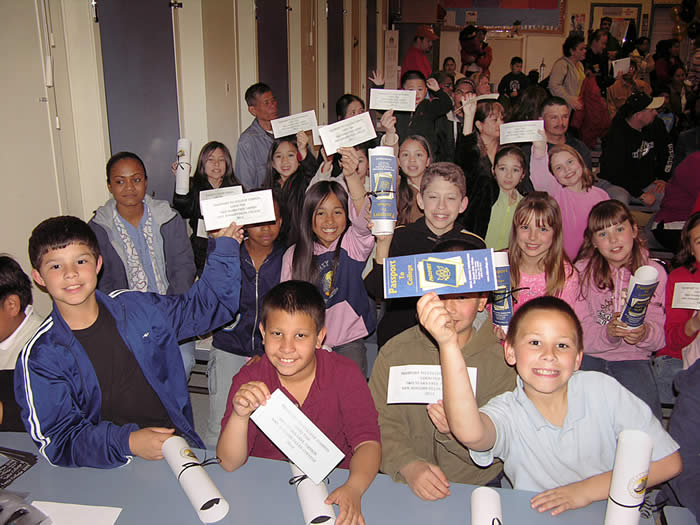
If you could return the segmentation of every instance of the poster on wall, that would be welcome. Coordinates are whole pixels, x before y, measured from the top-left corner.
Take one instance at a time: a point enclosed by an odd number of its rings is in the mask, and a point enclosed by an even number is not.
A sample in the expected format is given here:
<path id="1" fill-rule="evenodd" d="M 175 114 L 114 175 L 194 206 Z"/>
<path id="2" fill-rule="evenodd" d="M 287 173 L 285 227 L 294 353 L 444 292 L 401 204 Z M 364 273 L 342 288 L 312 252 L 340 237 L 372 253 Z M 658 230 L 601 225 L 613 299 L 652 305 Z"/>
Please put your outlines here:
<path id="1" fill-rule="evenodd" d="M 385 33 L 385 45 L 384 66 L 385 88 L 390 89 L 397 89 L 399 82 L 399 64 L 398 60 L 399 38 L 399 34 L 398 30 L 387 30 Z"/>
<path id="2" fill-rule="evenodd" d="M 586 17 L 586 13 L 579 13 L 577 14 L 572 14 L 570 18 L 570 32 L 579 34 L 584 37 L 584 30 Z"/>

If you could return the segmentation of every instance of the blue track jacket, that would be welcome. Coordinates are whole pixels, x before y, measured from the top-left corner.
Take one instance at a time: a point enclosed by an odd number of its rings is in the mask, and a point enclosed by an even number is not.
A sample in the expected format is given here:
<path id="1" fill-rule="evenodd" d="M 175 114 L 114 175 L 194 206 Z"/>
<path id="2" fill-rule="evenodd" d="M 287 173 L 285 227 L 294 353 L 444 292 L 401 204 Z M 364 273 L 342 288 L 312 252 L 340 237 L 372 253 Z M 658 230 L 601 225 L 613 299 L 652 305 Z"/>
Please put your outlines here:
<path id="1" fill-rule="evenodd" d="M 55 307 L 20 353 L 15 370 L 15 397 L 21 408 L 23 422 L 31 437 L 49 462 L 59 466 L 109 468 L 123 465 L 131 459 L 128 435 L 139 428 L 134 423 L 121 426 L 101 420 L 101 392 L 91 361 Z M 231 238 L 219 238 L 201 277 L 184 295 L 160 295 L 151 293 L 116 291 L 108 296 L 96 290 L 97 299 L 115 319 L 118 331 L 141 367 L 147 380 L 158 395 L 178 432 L 195 446 L 205 448 L 194 429 L 193 416 L 181 355 L 177 341 L 200 335 L 231 321 L 238 309 L 240 289 L 239 244 Z"/>

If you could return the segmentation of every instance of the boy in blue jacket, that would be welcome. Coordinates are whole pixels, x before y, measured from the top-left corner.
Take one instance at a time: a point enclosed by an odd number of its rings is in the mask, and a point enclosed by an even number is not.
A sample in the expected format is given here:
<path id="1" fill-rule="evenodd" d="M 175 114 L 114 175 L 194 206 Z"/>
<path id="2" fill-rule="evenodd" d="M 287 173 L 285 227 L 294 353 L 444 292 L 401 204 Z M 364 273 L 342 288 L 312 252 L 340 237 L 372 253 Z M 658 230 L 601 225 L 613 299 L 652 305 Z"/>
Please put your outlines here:
<path id="1" fill-rule="evenodd" d="M 201 334 L 230 321 L 237 310 L 240 290 L 239 244 L 242 239 L 242 230 L 234 224 L 216 233 L 216 247 L 201 278 L 185 295 L 166 296 L 150 293 L 116 291 L 109 295 L 96 291 L 97 277 L 103 262 L 95 234 L 81 219 L 64 216 L 45 220 L 35 228 L 28 243 L 33 279 L 48 291 L 54 302 L 53 310 L 21 352 L 15 370 L 15 397 L 21 408 L 24 425 L 41 452 L 52 464 L 66 466 L 116 467 L 127 463 L 133 455 L 152 460 L 162 458 L 161 446 L 175 432 L 199 448 L 204 446 L 194 429 L 191 405 L 183 366 L 177 341 Z"/>

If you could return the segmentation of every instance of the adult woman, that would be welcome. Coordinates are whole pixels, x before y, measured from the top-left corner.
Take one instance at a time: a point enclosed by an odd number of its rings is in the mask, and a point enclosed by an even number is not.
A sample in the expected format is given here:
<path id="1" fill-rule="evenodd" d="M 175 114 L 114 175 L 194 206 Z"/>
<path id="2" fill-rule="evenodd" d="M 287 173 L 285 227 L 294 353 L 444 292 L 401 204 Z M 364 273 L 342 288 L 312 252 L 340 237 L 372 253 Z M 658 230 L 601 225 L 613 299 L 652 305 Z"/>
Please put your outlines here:
<path id="1" fill-rule="evenodd" d="M 562 46 L 563 54 L 554 64 L 549 79 L 549 89 L 552 95 L 561 97 L 565 100 L 571 109 L 580 110 L 584 107 L 579 96 L 581 88 L 585 75 L 583 66 L 581 62 L 585 58 L 586 52 L 586 45 L 582 36 L 578 35 L 572 35 L 567 38 Z"/>
<path id="2" fill-rule="evenodd" d="M 655 62 L 649 50 L 650 48 L 650 41 L 648 37 L 641 36 L 635 43 L 635 49 L 630 53 L 630 57 L 637 65 L 637 71 L 639 79 L 651 85 L 650 74 L 655 68 Z"/>
<path id="3" fill-rule="evenodd" d="M 655 69 L 656 79 L 655 84 L 651 87 L 660 87 L 671 82 L 671 69 L 675 66 L 682 66 L 683 64 L 679 57 L 680 49 L 680 41 L 676 39 L 658 41 L 656 48 L 655 63 Z"/>

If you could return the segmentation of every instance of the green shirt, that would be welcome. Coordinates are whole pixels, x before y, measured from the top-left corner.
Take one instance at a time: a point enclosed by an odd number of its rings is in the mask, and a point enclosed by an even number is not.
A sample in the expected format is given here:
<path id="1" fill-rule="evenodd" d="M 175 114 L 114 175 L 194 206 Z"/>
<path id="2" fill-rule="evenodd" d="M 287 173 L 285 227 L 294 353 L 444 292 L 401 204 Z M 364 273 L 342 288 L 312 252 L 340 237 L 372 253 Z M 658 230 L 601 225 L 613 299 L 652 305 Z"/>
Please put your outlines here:
<path id="1" fill-rule="evenodd" d="M 508 248 L 511 227 L 515 209 L 520 201 L 523 197 L 516 190 L 516 201 L 511 204 L 509 195 L 501 190 L 498 198 L 492 207 L 491 214 L 485 239 L 487 247 L 496 250 L 500 250 Z"/>

